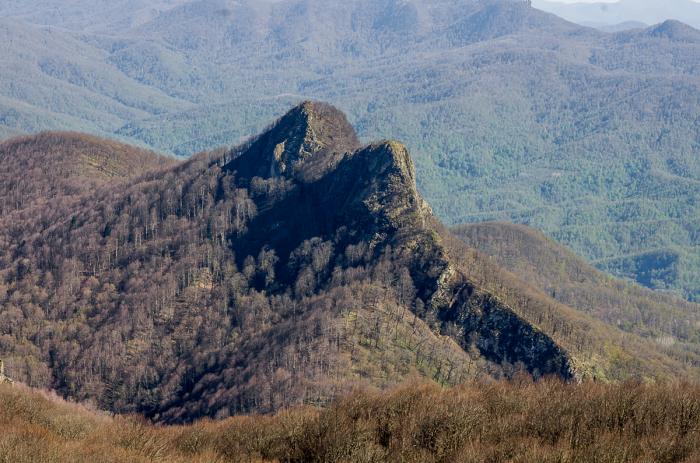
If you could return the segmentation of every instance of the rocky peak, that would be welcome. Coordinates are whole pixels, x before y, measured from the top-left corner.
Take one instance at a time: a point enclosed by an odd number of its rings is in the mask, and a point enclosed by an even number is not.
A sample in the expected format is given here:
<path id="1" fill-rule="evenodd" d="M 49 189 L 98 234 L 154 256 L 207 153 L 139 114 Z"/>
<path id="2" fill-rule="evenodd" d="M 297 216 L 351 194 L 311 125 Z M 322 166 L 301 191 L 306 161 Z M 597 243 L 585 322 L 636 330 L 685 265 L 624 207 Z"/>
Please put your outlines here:
<path id="1" fill-rule="evenodd" d="M 253 140 L 240 156 L 229 163 L 228 168 L 237 172 L 239 178 L 250 179 L 254 177 L 269 178 L 283 177 L 308 182 L 320 178 L 344 153 L 356 150 L 359 146 L 357 135 L 344 114 L 333 106 L 323 103 L 307 101 L 302 103 L 291 110 L 270 127 L 265 133 Z"/>
<path id="2" fill-rule="evenodd" d="M 397 220 L 400 216 L 409 216 L 413 219 L 422 217 L 427 213 L 431 213 L 430 208 L 418 193 L 414 165 L 407 148 L 398 141 L 384 141 L 370 145 L 354 154 L 347 163 L 352 171 L 346 174 L 355 179 L 366 189 L 365 193 L 358 196 L 363 198 L 364 204 L 373 212 L 382 212 L 393 221 Z"/>
<path id="3" fill-rule="evenodd" d="M 243 248 L 235 249 L 238 255 L 254 255 L 265 246 L 276 248 L 281 256 L 286 256 L 303 241 L 315 237 L 326 239 L 336 236 L 339 229 L 344 229 L 348 241 L 343 246 L 359 240 L 396 245 L 393 238 L 398 230 L 421 230 L 432 212 L 416 188 L 415 169 L 407 148 L 399 142 L 385 141 L 369 145 L 351 152 L 341 153 L 321 150 L 315 152 L 300 164 L 302 168 L 295 172 L 293 186 L 270 197 L 260 197 L 258 206 L 263 211 L 250 224 L 250 235 L 261 238 L 239 243 Z M 329 125 L 326 121 L 318 125 Z"/>

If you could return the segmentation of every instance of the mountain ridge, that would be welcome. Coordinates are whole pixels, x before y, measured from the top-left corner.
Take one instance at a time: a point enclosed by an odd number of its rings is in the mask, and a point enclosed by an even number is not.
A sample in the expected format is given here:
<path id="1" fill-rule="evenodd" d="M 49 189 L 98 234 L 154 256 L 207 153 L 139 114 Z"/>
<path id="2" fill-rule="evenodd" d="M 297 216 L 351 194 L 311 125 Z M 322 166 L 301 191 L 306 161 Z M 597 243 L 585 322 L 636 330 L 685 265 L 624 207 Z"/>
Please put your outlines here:
<path id="1" fill-rule="evenodd" d="M 610 25 L 622 23 L 626 21 L 637 21 L 648 24 L 657 24 L 669 19 L 679 20 L 687 22 L 696 28 L 700 27 L 700 8 L 697 3 L 691 0 L 675 0 L 662 3 L 654 1 L 628 0 L 621 0 L 614 2 L 570 2 L 564 3 L 545 0 L 535 0 L 533 3 L 535 7 L 555 14 L 577 23 L 588 23 L 602 25 Z"/>
<path id="2" fill-rule="evenodd" d="M 698 325 L 697 314 L 697 305 L 675 297 L 671 294 L 665 294 L 638 287 L 628 281 L 615 279 L 601 272 L 567 249 L 547 238 L 540 232 L 521 225 L 493 222 L 458 226 L 451 229 L 455 235 L 474 248 L 494 259 L 497 264 L 510 269 L 531 285 L 537 287 L 562 303 L 587 312 L 606 322 L 646 337 L 675 343 L 694 339 L 694 327 Z"/>
<path id="3" fill-rule="evenodd" d="M 49 387 L 74 400 L 95 400 L 101 408 L 122 412 L 138 412 L 158 422 L 179 423 L 205 416 L 222 418 L 238 413 L 269 412 L 295 404 L 322 404 L 358 385 L 389 386 L 418 375 L 448 386 L 471 379 L 506 378 L 525 372 L 535 378 L 553 375 L 572 381 L 695 377 L 700 371 L 700 359 L 692 355 L 696 340 L 690 339 L 670 350 L 634 332 L 628 332 L 560 302 L 467 246 L 440 224 L 417 189 L 415 169 L 406 146 L 394 141 L 377 142 L 346 151 L 357 142 L 338 109 L 310 101 L 294 108 L 257 137 L 233 149 L 208 153 L 77 197 L 70 202 L 52 203 L 35 214 L 15 214 L 11 224 L 0 221 L 0 334 L 0 353 L 13 377 L 32 386 Z M 288 141 L 290 159 L 302 160 L 297 169 L 269 169 L 281 142 Z"/>

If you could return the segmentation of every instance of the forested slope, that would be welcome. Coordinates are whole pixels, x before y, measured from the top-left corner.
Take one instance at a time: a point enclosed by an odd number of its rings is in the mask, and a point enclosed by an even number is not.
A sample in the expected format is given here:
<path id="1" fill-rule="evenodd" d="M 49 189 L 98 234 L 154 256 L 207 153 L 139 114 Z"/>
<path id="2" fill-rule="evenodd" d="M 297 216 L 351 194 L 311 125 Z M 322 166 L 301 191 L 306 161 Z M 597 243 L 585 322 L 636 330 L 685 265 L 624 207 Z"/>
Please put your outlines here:
<path id="1" fill-rule="evenodd" d="M 296 107 L 258 136 L 233 149 L 203 154 L 183 162 L 148 170 L 129 180 L 105 184 L 70 200 L 20 210 L 0 220 L 0 351 L 12 377 L 34 386 L 50 387 L 70 398 L 95 401 L 102 409 L 142 413 L 157 421 L 182 422 L 202 416 L 223 417 L 242 412 L 276 410 L 294 403 L 324 404 L 355 385 L 387 386 L 418 375 L 443 384 L 457 384 L 471 378 L 503 378 L 525 373 L 537 378 L 551 374 L 566 380 L 601 380 L 691 378 L 698 376 L 699 358 L 691 354 L 695 339 L 688 339 L 686 349 L 672 349 L 637 334 L 623 330 L 558 301 L 500 267 L 453 236 L 438 221 L 417 190 L 415 168 L 406 148 L 393 140 L 362 146 L 344 114 L 329 105 L 307 102 Z"/>
<path id="2" fill-rule="evenodd" d="M 135 178 L 149 171 L 174 165 L 175 159 L 158 155 L 153 152 L 88 135 L 75 133 L 46 132 L 38 135 L 19 137 L 0 143 L 0 216 L 5 216 L 14 211 L 18 211 L 37 203 L 42 204 L 49 200 L 59 200 L 63 197 L 73 197 L 94 191 L 99 186 Z"/>
<path id="3" fill-rule="evenodd" d="M 700 312 L 698 304 L 690 303 L 671 295 L 652 291 L 629 282 L 614 278 L 599 271 L 569 250 L 547 238 L 540 232 L 521 225 L 494 222 L 453 227 L 452 232 L 469 246 L 490 257 L 494 263 L 508 269 L 526 283 L 541 290 L 560 302 L 592 315 L 596 318 L 627 332 L 635 333 L 677 352 L 680 358 L 692 358 L 700 354 L 697 347 Z"/>

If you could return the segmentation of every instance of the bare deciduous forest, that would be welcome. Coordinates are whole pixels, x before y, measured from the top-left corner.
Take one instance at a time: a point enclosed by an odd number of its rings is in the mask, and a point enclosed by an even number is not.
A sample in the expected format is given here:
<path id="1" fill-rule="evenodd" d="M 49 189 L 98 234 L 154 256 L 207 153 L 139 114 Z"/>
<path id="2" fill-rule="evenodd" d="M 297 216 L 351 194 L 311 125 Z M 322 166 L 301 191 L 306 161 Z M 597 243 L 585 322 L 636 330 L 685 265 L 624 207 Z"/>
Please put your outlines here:
<path id="1" fill-rule="evenodd" d="M 571 259 L 545 286 L 522 270 L 538 252 L 500 263 L 460 239 L 440 224 L 417 190 L 413 163 L 406 147 L 392 140 L 361 146 L 345 115 L 327 104 L 307 102 L 292 109 L 260 135 L 235 148 L 203 153 L 187 162 L 168 161 L 145 151 L 72 134 L 48 134 L 6 142 L 1 164 L 9 183 L 17 178 L 24 187 L 11 187 L 13 209 L 0 219 L 0 351 L 11 377 L 32 387 L 52 388 L 63 396 L 117 413 L 139 413 L 156 422 L 181 423 L 207 417 L 220 419 L 243 413 L 267 413 L 298 405 L 326 405 L 358 386 L 388 387 L 417 376 L 448 387 L 472 380 L 501 380 L 524 374 L 537 378 L 550 375 L 573 381 L 655 381 L 672 378 L 697 378 L 700 366 L 694 304 L 654 295 L 631 285 L 611 286 L 606 293 L 575 279 L 593 272 Z M 508 241 L 508 227 L 492 232 L 505 249 L 519 250 L 519 238 Z M 86 190 L 73 187 L 84 177 Z M 43 168 L 54 160 L 55 170 Z"/>
<path id="2" fill-rule="evenodd" d="M 654 25 L 612 24 L 608 30 L 568 22 L 521 0 L 1 0 L 0 5 L 0 223 L 0 463 L 235 462 L 558 462 L 700 462 L 700 157 L 700 31 L 673 18 Z M 679 0 L 672 7 L 692 21 L 700 5 Z M 631 0 L 601 8 L 623 12 Z M 313 98 L 333 100 L 347 113 Z"/>

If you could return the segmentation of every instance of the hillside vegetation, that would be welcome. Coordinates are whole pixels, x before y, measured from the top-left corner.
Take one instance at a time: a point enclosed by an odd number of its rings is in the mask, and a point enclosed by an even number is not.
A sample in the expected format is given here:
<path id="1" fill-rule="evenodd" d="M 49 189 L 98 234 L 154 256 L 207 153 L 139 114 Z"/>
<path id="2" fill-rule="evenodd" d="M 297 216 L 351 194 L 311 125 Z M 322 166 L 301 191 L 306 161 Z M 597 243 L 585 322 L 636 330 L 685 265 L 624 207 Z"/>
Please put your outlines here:
<path id="1" fill-rule="evenodd" d="M 614 278 L 597 270 L 572 252 L 537 231 L 521 225 L 494 222 L 453 227 L 451 231 L 469 246 L 490 257 L 496 265 L 506 268 L 526 284 L 539 289 L 561 303 L 589 314 L 624 331 L 637 334 L 677 352 L 681 358 L 695 357 L 700 353 L 694 345 L 699 341 L 700 314 L 697 304 L 689 303 L 672 295 L 651 291 L 626 281 Z"/>
<path id="2" fill-rule="evenodd" d="M 556 381 L 533 382 L 470 384 L 447 390 L 428 384 L 413 384 L 383 392 L 360 390 L 323 409 L 296 408 L 271 416 L 234 417 L 220 422 L 205 421 L 186 426 L 156 427 L 136 417 L 107 416 L 23 387 L 0 387 L 0 462 L 135 462 L 347 462 L 401 461 L 406 462 L 518 462 L 571 461 L 623 462 L 691 462 L 700 458 L 700 388 L 688 385 L 604 385 L 589 383 L 575 387 Z"/>
<path id="3" fill-rule="evenodd" d="M 0 144 L 0 216 L 4 216 L 12 212 L 26 208 L 33 204 L 70 197 L 92 192 L 99 187 L 107 184 L 136 178 L 145 172 L 174 165 L 176 161 L 149 151 L 112 141 L 78 133 L 54 133 L 46 132 L 38 135 L 15 138 Z"/>
<path id="4" fill-rule="evenodd" d="M 0 354 L 11 377 L 30 386 L 52 388 L 64 397 L 95 403 L 99 408 L 122 413 L 140 413 L 157 422 L 180 423 L 203 417 L 222 418 L 247 412 L 273 412 L 295 404 L 324 405 L 356 386 L 388 387 L 418 375 L 445 386 L 476 379 L 557 376 L 565 380 L 615 382 L 633 378 L 646 381 L 700 377 L 700 359 L 691 303 L 651 307 L 642 327 L 621 326 L 585 307 L 566 304 L 466 245 L 440 224 L 417 189 L 415 169 L 407 148 L 394 140 L 362 145 L 344 114 L 324 103 L 306 102 L 289 111 L 258 136 L 233 149 L 201 154 L 191 160 L 164 166 L 158 156 L 133 177 L 99 185 L 93 190 L 30 205 L 0 218 Z M 660 342 L 643 327 L 675 338 L 677 343 Z M 86 150 L 76 149 L 75 164 L 64 159 L 59 165 L 82 165 Z M 45 172 L 35 169 L 29 183 L 43 185 Z M 88 179 L 103 172 L 88 169 L 77 173 Z M 670 314 L 683 316 L 666 326 Z"/>
<path id="5" fill-rule="evenodd" d="M 345 109 L 364 140 L 385 137 L 403 140 L 415 155 L 419 189 L 447 224 L 507 219 L 538 228 L 606 271 L 693 300 L 700 297 L 700 233 L 697 226 L 700 171 L 697 155 L 700 123 L 700 32 L 676 21 L 613 34 L 577 26 L 513 0 L 472 1 L 320 0 L 244 1 L 194 0 L 124 3 L 75 1 L 58 15 L 55 0 L 7 1 L 0 8 L 0 33 L 6 65 L 0 79 L 0 132 L 71 129 L 134 140 L 158 149 L 184 155 L 221 145 L 234 145 L 263 129 L 268 120 L 306 97 L 327 100 Z"/>

